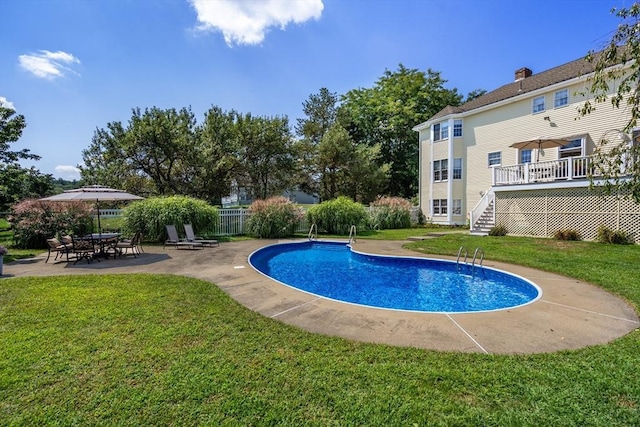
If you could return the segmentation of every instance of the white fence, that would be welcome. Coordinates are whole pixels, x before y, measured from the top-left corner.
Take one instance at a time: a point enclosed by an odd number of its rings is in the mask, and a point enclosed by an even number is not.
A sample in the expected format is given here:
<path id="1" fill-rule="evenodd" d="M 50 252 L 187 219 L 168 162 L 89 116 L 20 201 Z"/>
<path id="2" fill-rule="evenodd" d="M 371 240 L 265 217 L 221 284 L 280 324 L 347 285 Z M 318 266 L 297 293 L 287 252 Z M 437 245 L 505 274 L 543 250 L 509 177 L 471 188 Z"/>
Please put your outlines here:
<path id="1" fill-rule="evenodd" d="M 245 234 L 245 224 L 249 215 L 247 209 L 218 209 L 219 217 L 216 229 L 216 234 L 223 235 L 240 235 Z M 120 209 L 101 209 L 100 214 L 101 218 L 111 218 L 118 217 L 122 214 Z M 295 231 L 300 233 L 309 231 L 309 226 L 305 216 L 297 224 Z"/>
<path id="2" fill-rule="evenodd" d="M 219 217 L 216 229 L 216 234 L 232 236 L 245 234 L 245 225 L 248 218 L 249 214 L 247 209 L 218 209 Z M 309 231 L 310 226 L 305 215 L 299 221 L 295 229 L 295 233 L 305 233 Z M 117 217 L 121 215 L 120 209 L 101 209 L 100 214 L 102 218 L 113 217 Z M 418 208 L 413 208 L 411 211 L 412 222 L 416 223 L 418 220 Z"/>
<path id="3" fill-rule="evenodd" d="M 219 213 L 218 227 L 216 229 L 216 233 L 220 235 L 240 235 L 245 234 L 245 223 L 249 216 L 248 209 L 222 209 L 218 211 Z M 294 232 L 308 232 L 309 226 L 306 217 L 302 217 L 299 221 Z"/>

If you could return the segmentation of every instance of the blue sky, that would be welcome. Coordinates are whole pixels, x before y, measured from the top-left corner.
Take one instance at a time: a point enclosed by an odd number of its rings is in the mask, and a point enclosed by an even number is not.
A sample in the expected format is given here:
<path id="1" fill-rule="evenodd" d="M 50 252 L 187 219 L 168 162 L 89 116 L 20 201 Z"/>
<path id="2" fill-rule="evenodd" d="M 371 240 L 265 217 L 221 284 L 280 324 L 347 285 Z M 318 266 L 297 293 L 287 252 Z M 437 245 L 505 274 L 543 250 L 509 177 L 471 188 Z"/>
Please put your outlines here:
<path id="1" fill-rule="evenodd" d="M 633 0 L 539 0 L 535 1 L 467 0 L 70 0 L 1 0 L 0 7 L 0 100 L 25 116 L 28 125 L 13 149 L 27 148 L 42 157 L 41 161 L 23 163 L 67 180 L 80 177 L 74 167 L 82 162 L 82 150 L 89 147 L 95 128 L 105 128 L 110 121 L 128 122 L 133 107 L 191 108 L 199 123 L 211 105 L 255 115 L 288 116 L 292 127 L 302 115 L 302 102 L 323 87 L 342 95 L 351 89 L 372 87 L 385 70 L 396 70 L 400 63 L 409 68 L 440 71 L 448 86 L 464 94 L 478 88 L 492 90 L 513 80 L 516 69 L 526 66 L 536 73 L 584 56 L 589 50 L 601 48 L 615 30 L 619 20 L 610 13 L 611 7 L 629 7 Z"/>

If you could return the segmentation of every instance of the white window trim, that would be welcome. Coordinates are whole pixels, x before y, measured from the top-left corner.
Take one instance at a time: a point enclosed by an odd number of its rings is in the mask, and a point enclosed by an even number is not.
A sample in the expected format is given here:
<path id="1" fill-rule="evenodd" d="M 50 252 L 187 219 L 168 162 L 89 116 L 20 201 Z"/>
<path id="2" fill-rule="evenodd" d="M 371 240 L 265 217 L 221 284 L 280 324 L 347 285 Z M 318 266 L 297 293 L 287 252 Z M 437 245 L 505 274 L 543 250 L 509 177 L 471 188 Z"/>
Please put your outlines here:
<path id="1" fill-rule="evenodd" d="M 461 216 L 462 214 L 462 199 L 452 199 L 452 203 L 451 210 L 453 216 Z M 459 211 L 457 214 L 455 211 L 456 208 L 460 210 Z"/>
<path id="2" fill-rule="evenodd" d="M 586 147 L 585 139 L 586 138 L 582 137 L 580 138 L 576 138 L 572 140 L 581 140 L 580 153 L 578 157 L 585 157 Z M 562 155 L 563 151 L 563 147 L 558 147 L 558 158 L 560 159 Z M 572 147 L 571 150 L 574 150 L 578 147 Z M 574 156 L 569 156 L 572 157 L 576 157 Z"/>
<path id="3" fill-rule="evenodd" d="M 448 206 L 447 199 L 432 199 L 431 204 L 431 205 L 433 212 L 433 216 L 447 216 L 448 214 Z M 435 202 L 438 202 L 438 213 L 436 213 L 436 209 Z M 443 201 L 445 205 L 444 207 L 446 211 L 447 212 L 442 212 L 443 205 Z"/>
<path id="4" fill-rule="evenodd" d="M 502 158 L 501 151 L 493 151 L 495 152 L 491 152 L 487 153 L 487 167 L 489 168 L 499 166 L 503 165 L 502 164 Z M 493 164 L 490 163 L 490 155 L 497 153 L 500 155 L 500 159 L 499 163 Z"/>
<path id="5" fill-rule="evenodd" d="M 454 120 L 453 128 L 453 132 L 452 134 L 454 138 L 464 137 L 463 136 L 463 120 L 455 119 L 457 120 Z M 455 134 L 456 126 L 456 124 L 459 124 L 460 134 L 458 135 Z"/>
<path id="6" fill-rule="evenodd" d="M 453 180 L 461 180 L 463 175 L 463 165 L 462 158 L 460 157 L 458 158 L 454 158 L 453 165 L 453 166 L 451 169 L 451 176 Z M 455 165 L 457 160 L 458 161 L 460 162 L 460 177 L 458 178 L 455 177 L 455 173 L 456 167 Z"/>
<path id="7" fill-rule="evenodd" d="M 530 153 L 530 159 L 528 163 L 532 163 L 533 161 L 533 150 L 531 149 L 519 149 L 518 152 L 518 164 L 527 164 L 523 162 L 522 161 L 522 153 L 526 151 L 529 151 Z"/>
<path id="8" fill-rule="evenodd" d="M 450 131 L 449 127 L 448 122 L 445 121 L 440 123 L 440 130 L 441 140 L 445 140 L 449 139 L 449 135 Z M 445 134 L 446 131 L 446 136 Z"/>
<path id="9" fill-rule="evenodd" d="M 569 93 L 568 89 L 564 89 L 554 92 L 554 109 L 561 108 L 563 108 L 569 105 Z M 557 94 L 561 92 L 566 92 L 566 103 L 561 105 L 556 105 L 557 98 Z"/>
<path id="10" fill-rule="evenodd" d="M 531 108 L 532 114 L 538 114 L 542 113 L 546 111 L 546 97 L 543 95 L 535 97 L 532 100 L 532 106 Z M 534 111 L 535 107 L 536 106 L 535 101 L 541 99 L 542 99 L 542 109 L 538 111 Z"/>

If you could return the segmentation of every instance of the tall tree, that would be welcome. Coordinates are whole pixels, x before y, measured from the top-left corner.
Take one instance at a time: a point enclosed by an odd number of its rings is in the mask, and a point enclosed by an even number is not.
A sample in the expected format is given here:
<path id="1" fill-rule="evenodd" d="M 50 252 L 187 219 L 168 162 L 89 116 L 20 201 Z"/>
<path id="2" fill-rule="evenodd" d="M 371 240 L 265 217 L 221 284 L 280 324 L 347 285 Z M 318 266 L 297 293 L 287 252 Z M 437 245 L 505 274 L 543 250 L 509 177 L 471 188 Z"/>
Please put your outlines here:
<path id="1" fill-rule="evenodd" d="M 303 111 L 306 117 L 297 119 L 297 123 L 295 128 L 297 135 L 301 138 L 296 145 L 297 152 L 296 156 L 299 166 L 300 176 L 297 182 L 299 188 L 309 193 L 317 193 L 319 189 L 319 171 L 317 162 L 318 154 L 318 147 L 327 131 L 336 123 L 338 114 L 338 94 L 322 87 L 317 94 L 311 94 L 307 100 L 303 102 Z"/>
<path id="2" fill-rule="evenodd" d="M 208 201 L 214 204 L 220 204 L 222 197 L 229 195 L 231 190 L 232 180 L 241 170 L 236 124 L 238 113 L 234 111 L 225 112 L 221 108 L 213 106 L 205 115 L 204 123 L 197 130 L 197 144 L 196 155 L 192 162 L 192 186 L 196 192 L 194 196 Z"/>
<path id="3" fill-rule="evenodd" d="M 341 126 L 336 124 L 327 131 L 321 141 L 318 147 L 318 167 L 321 174 L 320 179 L 320 195 L 323 200 L 330 200 L 336 198 L 345 192 L 348 180 L 348 168 L 354 148 L 353 142 L 347 131 Z"/>
<path id="4" fill-rule="evenodd" d="M 293 140 L 286 117 L 276 117 L 272 118 L 260 117 L 254 117 L 249 114 L 237 116 L 237 134 L 239 151 L 239 157 L 243 173 L 255 198 L 263 199 L 280 193 L 284 190 L 291 188 L 296 174 L 294 157 Z"/>
<path id="5" fill-rule="evenodd" d="M 378 164 L 380 155 L 380 145 L 371 146 L 364 144 L 355 144 L 348 132 L 340 124 L 336 123 L 326 132 L 318 147 L 318 168 L 320 175 L 320 194 L 322 199 L 328 200 L 343 196 L 348 196 L 357 201 L 368 203 L 381 193 L 387 183 L 389 168 L 388 164 Z"/>
<path id="6" fill-rule="evenodd" d="M 607 195 L 621 193 L 630 197 L 640 204 L 640 132 L 633 129 L 637 126 L 640 115 L 640 2 L 635 2 L 628 8 L 615 9 L 611 10 L 621 21 L 611 39 L 603 50 L 599 52 L 590 51 L 585 58 L 594 65 L 594 73 L 587 79 L 588 91 L 593 97 L 585 101 L 579 109 L 579 117 L 587 115 L 594 111 L 599 103 L 610 102 L 616 108 L 625 108 L 629 113 L 629 119 L 624 128 L 614 132 L 607 132 L 599 143 L 592 157 L 592 162 L 594 170 L 591 179 L 592 187 L 598 179 Z M 620 137 L 632 132 L 632 138 Z"/>
<path id="7" fill-rule="evenodd" d="M 108 123 L 107 129 L 96 129 L 90 148 L 83 150 L 84 166 L 80 166 L 82 177 L 85 182 L 117 186 L 128 190 L 147 191 L 151 194 L 169 195 L 174 194 L 190 194 L 190 189 L 187 183 L 190 178 L 190 172 L 184 159 L 191 159 L 195 156 L 193 152 L 195 145 L 195 120 L 190 110 L 185 108 L 178 111 L 174 109 L 164 110 L 154 107 L 143 112 L 138 108 L 132 110 L 132 116 L 126 128 L 119 122 Z"/>
<path id="8" fill-rule="evenodd" d="M 455 88 L 451 90 L 444 88 L 445 81 L 438 72 L 428 69 L 426 73 L 415 69 L 409 69 L 400 64 L 397 71 L 393 72 L 386 70 L 383 75 L 372 88 L 351 90 L 342 97 L 341 113 L 346 120 L 346 125 L 354 141 L 372 146 L 380 144 L 381 149 L 380 164 L 387 163 L 391 165 L 389 182 L 386 192 L 398 196 L 411 197 L 417 193 L 418 183 L 418 140 L 412 129 L 415 125 L 426 120 L 448 105 L 460 105 L 462 98 Z"/>
<path id="9" fill-rule="evenodd" d="M 7 107 L 0 101 L 0 211 L 6 211 L 13 204 L 23 199 L 28 198 L 42 197 L 51 194 L 53 190 L 53 177 L 48 174 L 43 174 L 37 169 L 33 167 L 27 168 L 21 167 L 18 160 L 39 160 L 41 156 L 31 153 L 29 149 L 15 151 L 11 149 L 11 144 L 19 140 L 26 125 L 24 115 L 15 115 L 15 110 Z"/>
<path id="10" fill-rule="evenodd" d="M 24 115 L 15 115 L 15 110 L 4 106 L 0 101 L 0 162 L 8 164 L 16 162 L 21 159 L 39 160 L 40 156 L 31 153 L 29 149 L 24 149 L 17 151 L 10 150 L 10 144 L 17 142 L 22 135 L 23 130 L 26 126 Z"/>

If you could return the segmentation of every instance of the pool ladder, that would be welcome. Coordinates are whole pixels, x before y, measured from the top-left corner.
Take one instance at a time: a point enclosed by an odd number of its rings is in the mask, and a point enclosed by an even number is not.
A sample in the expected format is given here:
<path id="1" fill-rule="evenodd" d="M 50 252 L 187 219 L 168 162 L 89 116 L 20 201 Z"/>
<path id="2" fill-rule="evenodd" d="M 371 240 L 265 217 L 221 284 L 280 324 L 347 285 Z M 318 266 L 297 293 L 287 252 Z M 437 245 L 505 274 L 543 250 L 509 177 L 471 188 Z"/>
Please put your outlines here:
<path id="1" fill-rule="evenodd" d="M 313 223 L 310 228 L 308 235 L 309 242 L 310 241 L 317 240 L 317 224 L 315 223 Z"/>
<path id="2" fill-rule="evenodd" d="M 350 229 L 349 238 L 349 244 L 356 242 L 356 238 L 357 230 L 355 225 L 352 225 Z"/>
<path id="3" fill-rule="evenodd" d="M 484 258 L 484 253 L 483 248 L 477 247 L 474 252 L 471 266 L 472 274 L 474 269 L 479 253 L 480 255 L 479 262 L 478 266 L 482 266 Z M 458 272 L 460 268 L 460 259 L 464 250 L 464 258 L 463 262 L 465 265 L 467 264 L 468 252 L 465 246 L 461 246 L 459 249 L 457 258 L 456 263 Z"/>

